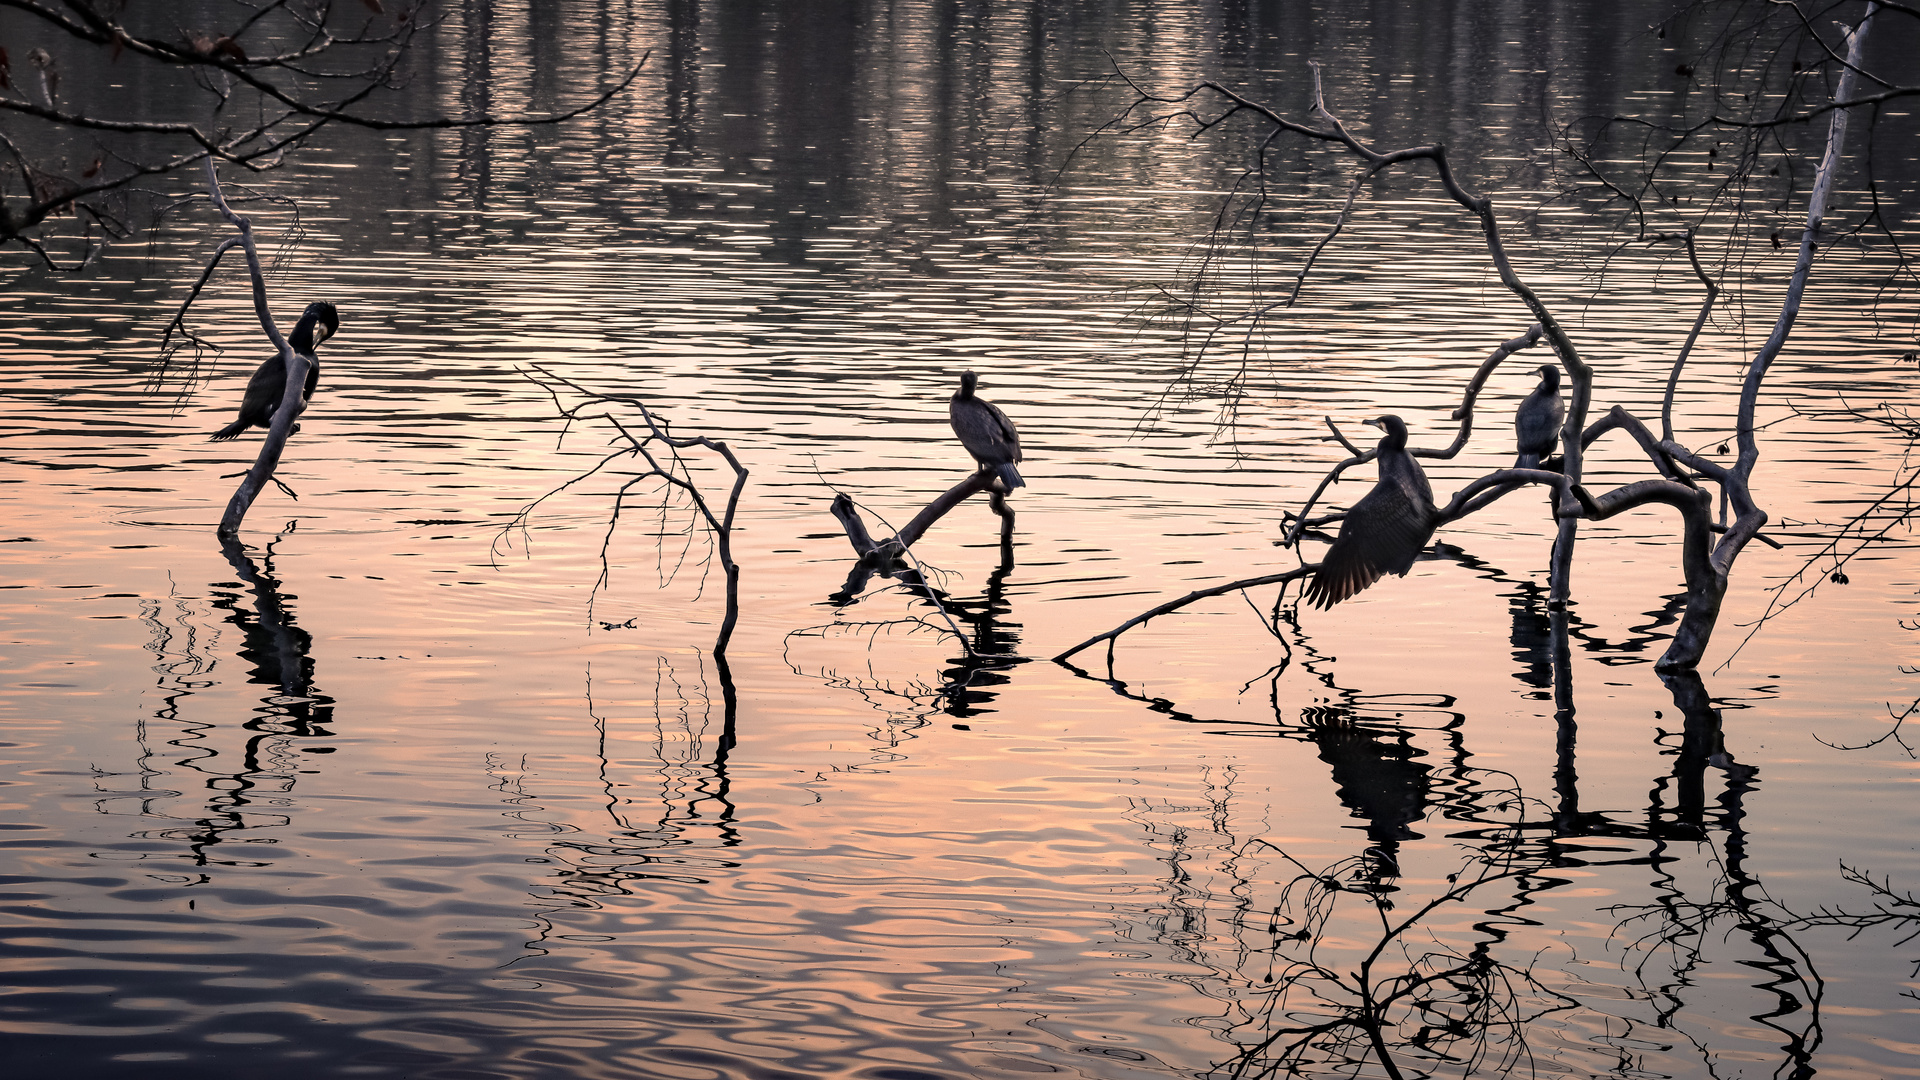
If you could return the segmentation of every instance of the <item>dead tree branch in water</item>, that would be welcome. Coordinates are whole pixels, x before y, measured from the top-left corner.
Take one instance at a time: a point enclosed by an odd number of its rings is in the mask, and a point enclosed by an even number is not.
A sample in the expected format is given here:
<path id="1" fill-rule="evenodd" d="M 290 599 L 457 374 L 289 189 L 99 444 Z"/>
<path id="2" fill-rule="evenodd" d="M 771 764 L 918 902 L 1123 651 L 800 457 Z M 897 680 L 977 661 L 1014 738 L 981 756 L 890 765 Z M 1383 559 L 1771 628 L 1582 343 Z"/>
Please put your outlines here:
<path id="1" fill-rule="evenodd" d="M 38 71 L 9 78 L 6 52 L 0 50 L 0 176 L 16 172 L 21 183 L 0 184 L 0 247 L 17 244 L 49 271 L 76 272 L 92 264 L 106 245 L 132 236 L 147 225 L 143 212 L 157 222 L 177 197 L 145 186 L 217 161 L 260 172 L 275 168 L 330 126 L 399 131 L 547 124 L 564 121 L 599 107 L 631 86 L 646 61 L 645 55 L 614 84 L 591 90 L 586 101 L 554 112 L 482 112 L 418 118 L 407 92 L 419 77 L 417 48 L 432 41 L 446 17 L 410 0 L 389 6 L 278 2 L 232 6 L 219 16 L 215 7 L 8 0 L 10 41 Z M 123 81 L 136 88 L 108 96 L 104 91 Z M 218 20 L 183 25 L 181 17 Z"/>
<path id="2" fill-rule="evenodd" d="M 953 634 L 971 654 L 972 646 L 942 599 L 942 595 L 931 579 L 945 573 L 922 563 L 907 546 L 944 513 L 980 490 L 971 486 L 984 478 L 990 486 L 992 477 L 984 471 L 950 490 L 921 511 L 906 527 L 884 542 L 874 542 L 853 498 L 837 488 L 829 511 L 841 522 L 858 557 L 841 589 L 830 598 L 837 606 L 851 602 L 863 592 L 875 575 L 896 580 L 931 603 Z M 993 491 L 995 513 L 1003 513 L 1001 576 L 1012 568 L 1011 526 L 1012 514 L 999 492 Z M 878 521 L 891 527 L 879 513 L 868 509 Z"/>
<path id="3" fill-rule="evenodd" d="M 1194 591 L 1178 599 L 1166 602 L 1128 620 L 1113 629 L 1094 636 L 1053 657 L 1056 662 L 1065 663 L 1069 658 L 1102 641 L 1108 643 L 1108 658 L 1111 663 L 1113 645 L 1121 634 L 1135 627 L 1144 625 L 1152 619 L 1178 610 L 1198 600 L 1270 584 L 1284 585 L 1307 576 L 1320 569 L 1315 562 L 1284 572 L 1244 579 Z"/>
<path id="4" fill-rule="evenodd" d="M 636 459 L 646 466 L 616 487 L 612 507 L 599 551 L 600 573 L 593 587 L 593 598 L 611 582 L 610 549 L 630 492 L 648 479 L 657 479 L 668 492 L 678 491 L 690 500 L 694 511 L 687 528 L 689 545 L 696 526 L 703 524 L 726 582 L 726 609 L 713 652 L 722 659 L 739 617 L 739 568 L 731 553 L 732 532 L 740 498 L 749 474 L 725 442 L 702 436 L 675 437 L 666 422 L 636 396 L 595 392 L 540 365 L 533 365 L 534 374 L 521 373 L 548 393 L 560 415 L 569 421 L 603 419 L 614 429 L 617 448 L 594 465 L 530 502 L 503 528 L 494 550 L 516 529 L 524 535 L 533 514 L 544 502 L 603 472 L 617 462 Z M 716 514 L 680 451 L 698 447 L 719 455 L 734 477 L 723 511 Z M 623 406 L 638 411 L 640 425 L 623 422 L 612 407 Z M 561 398 L 557 387 L 563 387 L 584 400 L 569 407 Z M 663 572 L 663 580 L 671 581 L 685 561 L 685 550 L 671 569 Z"/>
<path id="5" fill-rule="evenodd" d="M 1706 296 L 1671 368 L 1661 405 L 1660 433 L 1618 405 L 1592 424 L 1594 372 L 1544 301 L 1513 269 L 1491 198 L 1467 188 L 1442 144 L 1381 150 L 1353 135 L 1328 105 L 1318 63 L 1313 63 L 1312 121 L 1295 120 L 1219 82 L 1204 81 L 1178 94 L 1159 93 L 1126 79 L 1135 96 L 1113 125 L 1121 130 L 1189 125 L 1197 136 L 1240 116 L 1267 130 L 1256 155 L 1225 197 L 1201 246 L 1202 258 L 1180 299 L 1189 350 L 1184 380 L 1198 370 L 1227 327 L 1246 332 L 1236 382 L 1244 375 L 1256 327 L 1298 298 L 1314 262 L 1343 229 L 1359 183 L 1403 164 L 1429 163 L 1444 194 L 1475 217 L 1486 253 L 1503 286 L 1538 320 L 1528 336 L 1504 344 L 1479 368 L 1453 418 L 1463 423 L 1451 448 L 1408 450 L 1413 457 L 1450 459 L 1470 437 L 1474 398 L 1494 365 L 1543 336 L 1572 380 L 1561 431 L 1558 474 L 1521 475 L 1539 470 L 1500 470 L 1467 484 L 1433 521 L 1436 526 L 1474 512 L 1525 483 L 1550 483 L 1556 488 L 1556 535 L 1550 566 L 1550 599 L 1556 607 L 1569 603 L 1578 523 L 1659 504 L 1678 510 L 1688 599 L 1678 630 L 1658 665 L 1663 670 L 1693 669 L 1701 662 L 1717 621 L 1735 561 L 1748 542 L 1759 538 L 1768 516 L 1753 499 L 1753 474 L 1760 457 L 1756 408 L 1766 376 L 1793 328 L 1816 252 L 1825 239 L 1827 208 L 1846 152 L 1849 108 L 1862 102 L 1855 89 L 1867 40 L 1881 3 L 1870 0 L 1857 25 L 1844 31 L 1846 52 L 1828 105 L 1800 118 L 1827 117 L 1825 144 L 1810 186 L 1798 253 L 1772 332 L 1748 363 L 1735 416 L 1736 463 L 1723 467 L 1675 441 L 1672 425 L 1673 400 L 1687 363 L 1723 289 L 1699 259 L 1696 222 L 1668 233 L 1639 235 L 1645 241 L 1681 240 Z M 1277 138 L 1288 135 L 1338 149 L 1361 162 L 1351 190 L 1330 230 L 1308 255 L 1284 301 L 1264 302 L 1256 292 L 1264 256 L 1260 233 L 1267 223 L 1267 152 Z M 1581 486 L 1585 452 L 1598 438 L 1617 429 L 1633 437 L 1654 475 L 1593 496 Z M 1333 467 L 1289 525 L 1282 544 L 1293 545 L 1310 529 L 1342 518 L 1309 516 L 1322 493 L 1344 470 L 1376 456 L 1355 446 L 1328 420 L 1336 438 L 1353 456 Z M 1733 515 L 1730 522 L 1713 521 L 1714 496 L 1699 481 L 1711 483 Z M 1221 267 L 1244 252 L 1248 264 L 1242 278 L 1228 281 Z M 1259 190 L 1249 206 L 1236 201 L 1253 185 Z M 1631 201 L 1635 196 L 1609 181 L 1608 190 Z M 1209 310 L 1221 302 L 1240 306 L 1220 315 Z M 1198 329 L 1196 312 L 1212 324 Z"/>
<path id="6" fill-rule="evenodd" d="M 287 372 L 282 400 L 273 413 L 270 426 L 256 460 L 229 501 L 217 531 L 222 540 L 234 539 L 255 498 L 268 482 L 272 482 L 284 447 L 305 407 L 305 385 L 312 358 L 299 354 L 277 327 L 270 310 L 264 275 L 250 221 L 232 209 L 222 194 L 215 163 L 210 157 L 206 164 L 210 200 L 239 234 L 222 243 L 216 250 L 214 262 L 237 242 L 244 252 L 250 276 L 255 310 L 263 331 L 274 346 Z"/>
<path id="7" fill-rule="evenodd" d="M 1545 484 L 1561 495 L 1556 505 L 1574 507 L 1573 513 L 1596 517 L 1603 508 L 1564 473 L 1545 469 L 1508 468 L 1494 471 L 1467 484 L 1442 507 L 1436 507 L 1435 527 L 1456 521 L 1488 506 L 1505 495 L 1531 484 Z M 1319 571 L 1320 563 L 1309 563 L 1289 571 L 1240 580 L 1199 590 L 1157 606 L 1105 632 L 1088 639 L 1053 657 L 1059 663 L 1104 640 L 1111 663 L 1113 645 L 1124 632 L 1202 599 L 1269 584 L 1285 585 Z M 1504 359 L 1538 341 L 1543 331 L 1537 323 L 1527 333 L 1499 345 L 1479 367 L 1466 388 L 1461 405 L 1451 415 L 1461 424 L 1453 442 L 1443 449 L 1407 448 L 1413 457 L 1445 460 L 1454 457 L 1471 437 L 1475 402 L 1483 385 Z M 1325 489 L 1350 467 L 1377 459 L 1378 450 L 1359 451 L 1330 418 L 1326 421 L 1334 439 L 1355 454 L 1332 467 L 1298 513 L 1287 515 L 1293 526 L 1279 543 L 1293 547 L 1307 530 L 1341 520 L 1345 515 L 1337 514 L 1311 519 L 1307 516 Z"/>
<path id="8" fill-rule="evenodd" d="M 987 492 L 992 510 L 1001 520 L 1001 546 L 1011 547 L 1015 516 L 1002 491 L 995 487 L 995 473 L 989 469 L 982 469 L 931 501 L 892 537 L 879 541 L 873 539 L 852 498 L 844 493 L 837 493 L 829 511 L 840 521 L 855 552 L 863 564 L 877 567 L 898 565 L 907 555 L 907 550 L 935 523 L 956 507 L 975 495 Z"/>
<path id="9" fill-rule="evenodd" d="M 927 504 L 891 537 L 875 541 L 853 497 L 836 489 L 830 511 L 841 524 L 857 558 L 842 589 L 834 596 L 839 603 L 860 593 L 875 574 L 895 579 L 924 596 L 936 609 L 971 657 L 975 650 L 942 601 L 939 591 L 927 580 L 927 571 L 910 549 L 932 525 L 973 496 L 986 492 L 992 512 L 1001 519 L 1000 541 L 1001 567 L 997 573 L 1003 577 L 1012 568 L 1014 515 L 992 467 L 983 467 Z"/>

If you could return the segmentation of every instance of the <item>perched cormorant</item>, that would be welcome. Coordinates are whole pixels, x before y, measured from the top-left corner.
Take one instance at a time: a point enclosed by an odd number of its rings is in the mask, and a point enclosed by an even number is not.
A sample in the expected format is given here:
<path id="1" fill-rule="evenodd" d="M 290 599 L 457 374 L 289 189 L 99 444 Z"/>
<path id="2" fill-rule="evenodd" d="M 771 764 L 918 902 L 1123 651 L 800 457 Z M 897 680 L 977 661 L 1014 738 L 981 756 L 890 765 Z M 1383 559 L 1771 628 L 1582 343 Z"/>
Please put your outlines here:
<path id="1" fill-rule="evenodd" d="M 1515 429 L 1519 458 L 1516 467 L 1535 468 L 1554 452 L 1559 443 L 1566 410 L 1559 391 L 1561 370 L 1555 365 L 1543 365 L 1538 370 L 1541 382 L 1523 401 L 1516 412 Z"/>
<path id="2" fill-rule="evenodd" d="M 212 441 L 233 440 L 250 427 L 269 428 L 272 417 L 284 398 L 286 370 L 282 357 L 276 355 L 263 362 L 249 380 L 235 421 L 211 436 Z M 334 304 L 316 301 L 308 306 L 288 338 L 291 347 L 310 361 L 303 392 L 303 400 L 310 399 L 317 385 L 319 370 L 316 351 L 319 344 L 334 334 L 338 328 L 338 315 Z"/>
<path id="3" fill-rule="evenodd" d="M 1365 422 L 1386 432 L 1378 445 L 1378 480 L 1374 488 L 1348 511 L 1336 538 L 1303 595 L 1317 607 L 1327 608 L 1360 592 L 1388 572 L 1404 576 L 1434 534 L 1438 514 L 1427 479 L 1417 460 L 1406 451 L 1407 428 L 1399 416 L 1385 415 Z"/>
<path id="4" fill-rule="evenodd" d="M 983 470 L 994 470 L 1002 487 L 1008 490 L 1026 485 L 1013 464 L 1023 460 L 1017 429 L 1002 410 L 975 395 L 977 376 L 969 371 L 962 374 L 960 388 L 950 400 L 950 421 L 955 433 Z"/>

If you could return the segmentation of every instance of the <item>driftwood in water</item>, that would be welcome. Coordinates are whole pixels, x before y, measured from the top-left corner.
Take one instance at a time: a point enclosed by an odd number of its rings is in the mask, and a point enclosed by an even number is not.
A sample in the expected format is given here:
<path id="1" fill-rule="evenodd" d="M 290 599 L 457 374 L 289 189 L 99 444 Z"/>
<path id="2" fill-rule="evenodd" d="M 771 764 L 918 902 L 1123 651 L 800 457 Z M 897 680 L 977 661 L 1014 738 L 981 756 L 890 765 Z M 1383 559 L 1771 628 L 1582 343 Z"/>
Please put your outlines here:
<path id="1" fill-rule="evenodd" d="M 1001 543 L 1003 548 L 1011 545 L 1015 516 L 1002 492 L 994 487 L 996 476 L 991 470 L 981 470 L 933 500 L 892 537 L 879 541 L 873 539 L 853 500 L 844 493 L 836 495 L 830 511 L 841 523 L 856 554 L 864 565 L 883 567 L 898 565 L 906 551 L 935 523 L 953 509 L 976 494 L 987 493 L 993 512 L 1001 518 Z"/>

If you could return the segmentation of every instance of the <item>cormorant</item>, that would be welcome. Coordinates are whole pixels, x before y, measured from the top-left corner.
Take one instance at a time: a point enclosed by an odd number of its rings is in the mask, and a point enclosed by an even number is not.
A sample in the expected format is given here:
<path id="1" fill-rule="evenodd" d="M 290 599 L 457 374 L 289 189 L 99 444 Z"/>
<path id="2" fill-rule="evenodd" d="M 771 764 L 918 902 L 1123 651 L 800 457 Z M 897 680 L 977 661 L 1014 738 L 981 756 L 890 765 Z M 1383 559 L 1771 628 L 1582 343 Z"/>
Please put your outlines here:
<path id="1" fill-rule="evenodd" d="M 1543 365 L 1538 370 L 1541 382 L 1522 402 L 1515 415 L 1515 426 L 1518 455 L 1517 468 L 1535 468 L 1554 452 L 1559 443 L 1565 418 L 1565 407 L 1559 392 L 1560 371 L 1557 365 Z"/>
<path id="2" fill-rule="evenodd" d="M 1017 429 L 1001 409 L 975 395 L 977 375 L 969 371 L 962 374 L 960 388 L 950 400 L 950 421 L 955 433 L 983 470 L 994 470 L 1001 485 L 1008 490 L 1026 485 L 1013 464 L 1023 460 Z"/>
<path id="3" fill-rule="evenodd" d="M 1360 592 L 1387 573 L 1405 576 L 1434 533 L 1438 514 L 1427 479 L 1418 461 L 1406 451 L 1407 427 L 1398 416 L 1386 415 L 1365 422 L 1386 432 L 1378 445 L 1378 480 L 1374 488 L 1348 511 L 1336 538 L 1303 595 L 1317 607 L 1327 608 Z"/>
<path id="4" fill-rule="evenodd" d="M 276 355 L 263 362 L 251 377 L 244 393 L 237 420 L 210 436 L 212 442 L 234 439 L 250 427 L 269 428 L 272 417 L 284 398 L 286 370 L 282 357 Z M 336 306 L 327 302 L 315 302 L 308 306 L 288 338 L 289 346 L 310 360 L 302 400 L 310 399 L 317 386 L 319 367 L 316 354 L 317 346 L 337 331 L 339 321 Z"/>

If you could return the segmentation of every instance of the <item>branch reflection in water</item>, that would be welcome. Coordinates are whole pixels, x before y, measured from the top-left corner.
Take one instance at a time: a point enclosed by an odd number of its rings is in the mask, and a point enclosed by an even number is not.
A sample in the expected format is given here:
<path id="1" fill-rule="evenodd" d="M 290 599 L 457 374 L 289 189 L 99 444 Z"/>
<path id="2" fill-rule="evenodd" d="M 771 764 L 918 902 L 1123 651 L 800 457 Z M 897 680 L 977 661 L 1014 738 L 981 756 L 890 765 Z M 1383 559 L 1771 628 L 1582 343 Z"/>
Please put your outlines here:
<path id="1" fill-rule="evenodd" d="M 538 821 L 539 826 L 576 836 L 551 842 L 545 854 L 559 866 L 550 878 L 535 887 L 539 899 L 575 908 L 596 908 L 608 897 L 633 895 L 646 881 L 707 885 L 703 871 L 733 869 L 738 863 L 704 853 L 741 845 L 727 763 L 736 743 L 737 695 L 726 659 L 695 652 L 690 672 L 666 655 L 656 657 L 650 697 L 620 703 L 652 715 L 622 714 L 597 701 L 591 669 L 586 675 L 586 707 L 596 734 L 598 781 L 609 827 L 603 839 L 587 839 L 574 827 Z M 522 957 L 545 954 L 544 942 L 555 930 L 547 911 L 536 917 L 539 931 Z M 500 776 L 501 790 L 519 781 Z"/>
<path id="2" fill-rule="evenodd" d="M 171 818 L 180 823 L 137 832 L 134 839 L 161 839 L 185 844 L 186 854 L 139 857 L 177 858 L 193 866 L 261 866 L 265 863 L 217 851 L 223 844 L 267 842 L 244 834 L 289 825 L 289 819 L 278 812 L 302 768 L 294 752 L 330 754 L 332 747 L 305 742 L 332 736 L 333 699 L 316 688 L 311 636 L 297 624 L 273 569 L 273 548 L 294 529 L 291 525 L 263 551 L 260 566 L 236 538 L 223 538 L 220 549 L 239 580 L 211 584 L 212 608 L 243 635 L 236 656 L 250 664 L 247 683 L 270 688 L 241 729 L 247 734 L 236 750 L 222 751 L 216 744 L 223 727 L 187 718 L 181 707 L 193 694 L 217 685 L 211 675 L 219 661 L 216 634 L 205 634 L 197 624 L 192 601 L 175 596 L 171 618 L 163 617 L 160 603 L 148 602 L 141 616 L 151 630 L 147 650 L 152 656 L 161 703 L 136 731 L 141 753 L 139 791 L 109 793 L 107 799 L 138 797 L 141 817 Z M 175 817 L 160 808 L 160 801 L 185 796 L 187 792 L 151 789 L 151 780 L 166 770 L 154 768 L 153 723 L 175 728 L 180 732 L 165 743 L 183 752 L 171 764 L 205 777 L 204 812 Z M 204 872 L 177 878 L 162 874 L 162 880 L 197 884 L 209 880 Z M 244 587 L 252 594 L 250 606 L 243 593 L 224 590 Z"/>
<path id="3" fill-rule="evenodd" d="M 1445 546 L 1431 557 L 1453 559 L 1508 588 L 1517 679 L 1553 700 L 1558 754 L 1554 804 L 1523 796 L 1512 775 L 1471 764 L 1464 717 L 1447 695 L 1370 695 L 1344 685 L 1289 608 L 1276 608 L 1268 624 L 1284 648 L 1281 662 L 1257 680 L 1269 682 L 1272 722 L 1214 720 L 1184 711 L 1172 699 L 1139 695 L 1109 669 L 1104 677 L 1066 667 L 1181 723 L 1205 724 L 1221 735 L 1272 737 L 1309 743 L 1331 770 L 1336 796 L 1367 836 L 1360 851 L 1316 868 L 1266 837 L 1234 835 L 1231 779 L 1211 784 L 1211 808 L 1144 806 L 1136 816 L 1168 863 L 1166 913 L 1152 926 L 1153 937 L 1205 972 L 1194 984 L 1223 1004 L 1219 1016 L 1195 1018 L 1237 1047 L 1208 1076 L 1344 1075 L 1377 1070 L 1391 1077 L 1559 1073 L 1630 1076 L 1675 1072 L 1662 1054 L 1695 1053 L 1710 1068 L 1752 1049 L 1753 1027 L 1735 1049 L 1724 1027 L 1702 1030 L 1701 1019 L 1735 1010 L 1774 1035 L 1773 1074 L 1811 1077 L 1825 984 L 1792 930 L 1819 925 L 1864 925 L 1859 914 L 1829 911 L 1802 917 L 1772 900 L 1750 864 L 1744 802 L 1758 786 L 1758 770 L 1735 761 L 1721 734 L 1721 710 L 1696 672 L 1663 677 L 1683 726 L 1656 736 L 1657 754 L 1674 757 L 1671 770 L 1654 778 L 1644 810 L 1582 810 L 1576 756 L 1573 647 L 1604 664 L 1650 663 L 1685 597 L 1673 598 L 1622 641 L 1607 641 L 1565 610 L 1549 610 L 1542 588 Z M 1649 895 L 1650 901 L 1598 907 L 1601 930 L 1541 949 L 1537 927 L 1563 925 L 1583 896 L 1624 891 L 1583 889 L 1596 878 Z M 1435 845 L 1412 847 L 1435 829 L 1436 821 L 1462 854 L 1451 873 L 1431 873 Z M 1312 677 L 1315 700 L 1289 717 L 1280 680 L 1292 669 Z M 1736 970 L 1758 974 L 1742 996 L 1701 969 L 1731 954 Z M 1212 847 L 1225 887 L 1200 881 L 1206 847 Z M 1203 925 L 1224 902 L 1230 909 L 1230 927 Z M 1434 764 L 1420 743 L 1437 737 L 1443 756 Z M 1207 824 L 1180 824 L 1183 813 L 1205 809 Z M 1723 778 L 1718 795 L 1709 795 L 1709 771 Z M 1596 966 L 1591 947 L 1614 961 Z"/>
<path id="4" fill-rule="evenodd" d="M 991 688 L 1008 684 L 1008 671 L 1029 661 L 1018 653 L 1021 624 L 1009 621 L 1008 579 L 1016 568 L 1011 536 L 1004 530 L 999 545 L 1000 560 L 978 597 L 958 597 L 930 582 L 918 563 L 911 565 L 862 559 L 855 564 L 844 587 L 827 600 L 839 610 L 898 592 L 920 607 L 933 608 L 933 618 L 916 614 L 866 621 L 839 621 L 794 631 L 785 638 L 786 661 L 794 673 L 853 691 L 890 716 L 883 742 L 891 749 L 938 712 L 963 721 L 994 711 L 989 706 L 997 695 Z M 864 672 L 846 667 L 844 650 L 831 647 L 812 657 L 812 644 L 832 645 L 849 638 L 866 640 L 867 663 Z M 961 646 L 962 656 L 932 660 L 915 654 L 921 648 L 938 645 L 943 653 L 954 644 Z M 872 594 L 865 592 L 876 575 L 898 583 Z M 925 674 L 928 663 L 945 664 L 931 679 Z"/>

